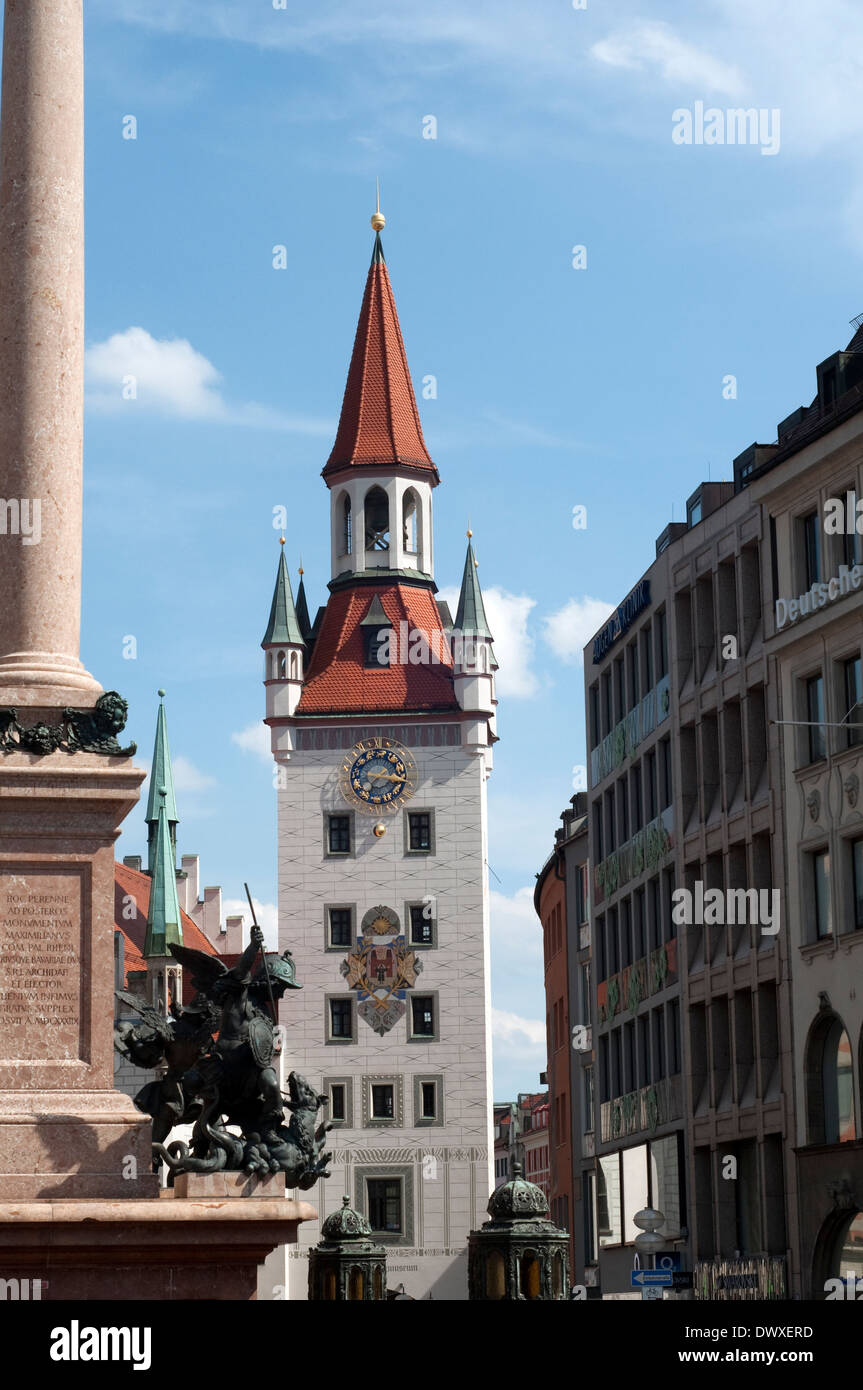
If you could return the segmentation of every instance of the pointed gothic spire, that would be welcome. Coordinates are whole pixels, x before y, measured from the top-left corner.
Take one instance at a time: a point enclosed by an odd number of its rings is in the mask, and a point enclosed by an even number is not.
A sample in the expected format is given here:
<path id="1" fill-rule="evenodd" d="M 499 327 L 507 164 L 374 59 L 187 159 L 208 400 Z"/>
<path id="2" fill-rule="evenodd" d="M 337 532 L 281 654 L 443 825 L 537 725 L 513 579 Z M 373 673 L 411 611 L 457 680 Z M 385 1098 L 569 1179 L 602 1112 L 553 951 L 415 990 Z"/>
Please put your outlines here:
<path id="1" fill-rule="evenodd" d="M 477 572 L 477 564 L 474 554 L 471 540 L 472 532 L 468 531 L 468 547 L 462 583 L 455 622 L 455 630 L 460 633 L 464 633 L 493 640 L 488 627 Z"/>
<path id="2" fill-rule="evenodd" d="M 311 625 L 307 602 L 304 585 L 304 571 L 301 564 L 298 572 L 300 577 L 296 602 L 296 613 L 298 624 L 303 640 L 307 642 L 311 634 Z"/>
<path id="3" fill-rule="evenodd" d="M 151 881 L 144 952 L 144 957 L 167 956 L 170 943 L 182 945 L 183 937 L 176 882 L 175 858 L 167 815 L 167 787 L 163 784 L 158 787 L 160 803 L 156 826 L 154 849 L 150 865 Z"/>
<path id="4" fill-rule="evenodd" d="M 261 645 L 265 647 L 272 644 L 302 645 L 305 640 L 299 624 L 284 552 L 284 539 L 281 540 L 282 546 L 268 625 Z"/>
<path id="5" fill-rule="evenodd" d="M 431 474 L 435 484 L 440 480 L 424 440 L 394 298 L 379 233 L 385 223 L 379 205 L 371 220 L 376 235 L 357 330 L 336 439 L 322 476 L 329 478 L 352 466 L 409 466 Z"/>
<path id="6" fill-rule="evenodd" d="M 154 849 L 160 805 L 159 788 L 165 788 L 165 808 L 172 846 L 176 857 L 176 828 L 179 819 L 176 806 L 171 759 L 168 741 L 166 718 L 163 700 L 166 692 L 160 688 L 158 692 L 160 700 L 154 749 L 150 775 L 150 783 L 146 816 L 148 828 L 148 872 L 152 874 Z"/>

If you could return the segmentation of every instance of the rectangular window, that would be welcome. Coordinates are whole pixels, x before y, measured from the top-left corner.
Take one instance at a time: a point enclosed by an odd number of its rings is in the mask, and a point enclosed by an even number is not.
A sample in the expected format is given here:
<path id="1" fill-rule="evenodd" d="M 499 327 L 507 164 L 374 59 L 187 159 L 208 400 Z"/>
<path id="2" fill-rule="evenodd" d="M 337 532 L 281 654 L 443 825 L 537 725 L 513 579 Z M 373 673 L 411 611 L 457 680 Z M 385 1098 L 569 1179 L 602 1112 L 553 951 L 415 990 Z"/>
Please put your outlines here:
<path id="1" fill-rule="evenodd" d="M 346 1106 L 345 1085 L 341 1083 L 331 1085 L 330 1092 L 330 1114 L 329 1118 L 334 1121 L 344 1121 L 346 1117 Z"/>
<path id="2" fill-rule="evenodd" d="M 655 749 L 647 754 L 646 763 L 647 797 L 648 801 L 647 814 L 647 820 L 652 821 L 658 813 L 657 761 Z"/>
<path id="3" fill-rule="evenodd" d="M 667 618 L 665 608 L 656 615 L 657 641 L 657 679 L 660 680 L 668 674 Z"/>
<path id="4" fill-rule="evenodd" d="M 371 1109 L 372 1117 L 378 1119 L 394 1119 L 394 1086 L 390 1084 L 372 1084 L 371 1089 L 372 1105 Z"/>
<path id="5" fill-rule="evenodd" d="M 823 676 L 819 675 L 806 680 L 806 703 L 808 727 L 808 750 L 810 763 L 827 758 L 824 700 Z"/>
<path id="6" fill-rule="evenodd" d="M 399 1179 L 367 1179 L 368 1205 L 368 1219 L 373 1231 L 391 1234 L 400 1234 L 403 1229 L 402 1202 L 402 1189 Z"/>
<path id="7" fill-rule="evenodd" d="M 334 947 L 349 947 L 352 943 L 352 912 L 350 908 L 329 908 L 329 944 Z"/>
<path id="8" fill-rule="evenodd" d="M 421 1116 L 425 1119 L 435 1119 L 437 1112 L 437 1086 L 435 1082 L 421 1082 Z"/>
<path id="9" fill-rule="evenodd" d="M 653 688 L 653 642 L 652 623 L 647 623 L 640 633 L 641 651 L 642 684 L 645 695 Z"/>
<path id="10" fill-rule="evenodd" d="M 821 579 L 821 526 L 819 513 L 815 511 L 802 518 L 800 522 L 802 533 L 805 589 L 808 589 Z"/>
<path id="11" fill-rule="evenodd" d="M 434 924 L 431 914 L 431 904 L 412 904 L 409 909 L 410 915 L 410 939 L 412 945 L 431 945 L 434 941 Z"/>
<path id="12" fill-rule="evenodd" d="M 353 1035 L 352 1028 L 352 1009 L 353 1001 L 348 998 L 333 998 L 329 1000 L 330 1012 L 330 1036 L 335 1039 L 346 1040 L 351 1040 Z"/>
<path id="13" fill-rule="evenodd" d="M 584 1133 L 592 1133 L 594 1129 L 594 1071 L 592 1066 L 584 1067 L 583 1074 L 584 1102 Z"/>
<path id="14" fill-rule="evenodd" d="M 327 819 L 327 837 L 328 853 L 332 855 L 351 853 L 351 821 L 349 815 L 329 815 Z"/>
<path id="15" fill-rule="evenodd" d="M 665 810 L 672 804 L 672 780 L 671 747 L 670 739 L 663 739 L 659 744 L 660 790 L 660 809 Z"/>
<path id="16" fill-rule="evenodd" d="M 631 820 L 633 833 L 641 829 L 643 822 L 642 797 L 642 783 L 641 764 L 639 763 L 632 771 L 632 815 Z"/>
<path id="17" fill-rule="evenodd" d="M 413 996 L 411 998 L 411 1032 L 413 1037 L 431 1037 L 435 1036 L 434 1015 L 434 1001 L 433 996 Z"/>
<path id="18" fill-rule="evenodd" d="M 829 852 L 823 851 L 812 856 L 812 865 L 814 885 L 814 897 L 816 936 L 819 940 L 833 935 L 831 896 L 830 891 L 830 859 Z"/>
<path id="19" fill-rule="evenodd" d="M 852 859 L 852 875 L 854 926 L 855 930 L 863 930 L 863 839 L 854 842 L 851 847 Z"/>
<path id="20" fill-rule="evenodd" d="M 430 812 L 408 812 L 409 834 L 409 851 L 414 852 L 430 853 L 432 846 L 432 828 L 431 824 L 432 818 Z"/>
<path id="21" fill-rule="evenodd" d="M 601 737 L 600 726 L 599 695 L 598 683 L 594 683 L 590 688 L 589 697 L 589 708 L 591 751 L 598 746 Z"/>
<path id="22" fill-rule="evenodd" d="M 590 1026 L 591 1011 L 591 1001 L 590 997 L 591 987 L 591 967 L 590 962 L 586 962 L 581 965 L 580 972 L 580 980 L 581 984 L 579 1001 L 581 1016 L 580 1022 L 585 1026 Z"/>
<path id="23" fill-rule="evenodd" d="M 844 688 L 846 709 L 843 716 L 849 725 L 863 725 L 863 669 L 861 669 L 861 657 L 857 656 L 844 662 Z M 863 727 L 859 728 L 849 727 L 846 734 L 847 747 L 851 747 L 863 742 Z"/>
<path id="24" fill-rule="evenodd" d="M 576 871 L 576 920 L 580 926 L 588 921 L 588 873 L 587 864 L 579 866 Z"/>
<path id="25" fill-rule="evenodd" d="M 666 1074 L 665 1057 L 664 1011 L 661 1007 L 653 1011 L 653 1061 L 654 1067 L 652 1079 L 654 1083 L 663 1080 Z"/>

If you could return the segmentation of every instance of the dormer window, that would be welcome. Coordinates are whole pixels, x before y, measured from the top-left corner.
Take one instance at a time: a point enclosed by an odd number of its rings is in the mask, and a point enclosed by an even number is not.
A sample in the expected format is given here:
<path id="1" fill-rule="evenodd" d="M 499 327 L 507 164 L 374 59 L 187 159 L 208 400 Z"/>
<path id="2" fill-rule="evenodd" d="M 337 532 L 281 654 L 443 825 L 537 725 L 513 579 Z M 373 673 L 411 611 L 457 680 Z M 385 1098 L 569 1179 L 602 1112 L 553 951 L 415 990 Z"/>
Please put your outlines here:
<path id="1" fill-rule="evenodd" d="M 380 598 L 376 595 L 372 601 L 367 614 L 360 624 L 364 645 L 364 666 L 368 669 L 388 669 L 391 663 L 392 623 L 385 613 Z"/>

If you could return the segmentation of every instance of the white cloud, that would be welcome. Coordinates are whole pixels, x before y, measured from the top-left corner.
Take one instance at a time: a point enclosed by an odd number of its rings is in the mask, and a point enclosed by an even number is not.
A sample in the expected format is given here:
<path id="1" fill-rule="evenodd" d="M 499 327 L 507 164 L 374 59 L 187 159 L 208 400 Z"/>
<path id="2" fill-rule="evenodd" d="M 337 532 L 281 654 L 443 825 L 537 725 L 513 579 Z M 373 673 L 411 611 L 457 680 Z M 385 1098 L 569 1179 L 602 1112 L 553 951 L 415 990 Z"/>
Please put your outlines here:
<path id="1" fill-rule="evenodd" d="M 269 764 L 272 760 L 270 728 L 261 721 L 256 721 L 244 729 L 231 734 L 231 741 L 244 751 L 250 753 Z"/>
<path id="2" fill-rule="evenodd" d="M 545 1025 L 542 1020 L 525 1019 L 513 1013 L 492 1008 L 492 1029 L 494 1042 L 506 1046 L 527 1047 L 533 1051 L 540 1050 L 544 1057 L 546 1045 L 546 1034 Z"/>
<path id="3" fill-rule="evenodd" d="M 534 668 L 535 641 L 528 631 L 528 621 L 531 610 L 536 606 L 536 600 L 524 595 L 513 595 L 496 585 L 482 591 L 487 620 L 494 640 L 494 649 L 499 668 L 496 677 L 497 695 L 512 698 L 530 698 L 540 687 Z M 447 602 L 455 617 L 460 592 L 458 587 L 453 586 L 440 590 L 439 597 Z"/>
<path id="4" fill-rule="evenodd" d="M 266 949 L 276 951 L 278 940 L 278 912 L 276 904 L 262 902 L 252 894 L 252 900 L 258 924 L 264 930 Z M 223 918 L 241 914 L 244 918 L 244 943 L 248 943 L 251 924 L 251 916 L 247 899 L 223 899 Z"/>
<path id="5" fill-rule="evenodd" d="M 543 619 L 544 639 L 560 659 L 568 664 L 581 664 L 583 660 L 583 648 L 589 640 L 606 621 L 616 606 L 603 600 L 585 597 L 581 599 L 571 598 L 557 611 Z"/>
<path id="6" fill-rule="evenodd" d="M 229 404 L 220 390 L 223 377 L 216 367 L 186 339 L 156 339 L 143 327 L 133 326 L 87 348 L 85 356 L 88 407 L 104 413 L 134 410 L 185 419 L 325 436 L 335 428 L 332 421 L 279 412 L 253 402 Z"/>
<path id="7" fill-rule="evenodd" d="M 181 755 L 172 759 L 173 778 L 176 791 L 193 793 L 217 785 L 216 779 L 202 772 L 188 759 Z"/>
<path id="8" fill-rule="evenodd" d="M 742 89 L 743 79 L 738 69 L 677 36 L 667 23 L 655 22 L 620 31 L 593 45 L 590 51 L 595 60 L 608 66 L 633 70 L 655 69 L 666 82 L 697 87 L 707 91 L 734 96 Z"/>

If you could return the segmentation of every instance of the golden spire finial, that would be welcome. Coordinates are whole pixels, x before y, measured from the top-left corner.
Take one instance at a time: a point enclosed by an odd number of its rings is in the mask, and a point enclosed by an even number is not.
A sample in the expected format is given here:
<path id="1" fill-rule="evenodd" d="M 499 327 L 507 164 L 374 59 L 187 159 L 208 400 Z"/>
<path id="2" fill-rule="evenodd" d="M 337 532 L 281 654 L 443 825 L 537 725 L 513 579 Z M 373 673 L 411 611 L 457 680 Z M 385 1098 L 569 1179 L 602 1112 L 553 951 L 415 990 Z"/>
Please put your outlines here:
<path id="1" fill-rule="evenodd" d="M 467 530 L 466 535 L 469 540 L 472 538 L 473 534 L 471 527 L 470 517 L 468 520 L 468 526 Z"/>
<path id="2" fill-rule="evenodd" d="M 280 537 L 280 545 L 283 546 L 285 545 L 285 537 L 283 533 Z"/>
<path id="3" fill-rule="evenodd" d="M 300 553 L 299 562 L 298 572 L 301 579 L 304 574 L 304 570 L 302 562 L 302 556 Z"/>
<path id="4" fill-rule="evenodd" d="M 371 219 L 371 226 L 378 233 L 383 230 L 386 224 L 386 220 L 380 209 L 380 195 L 379 178 L 376 182 L 376 210 Z"/>

